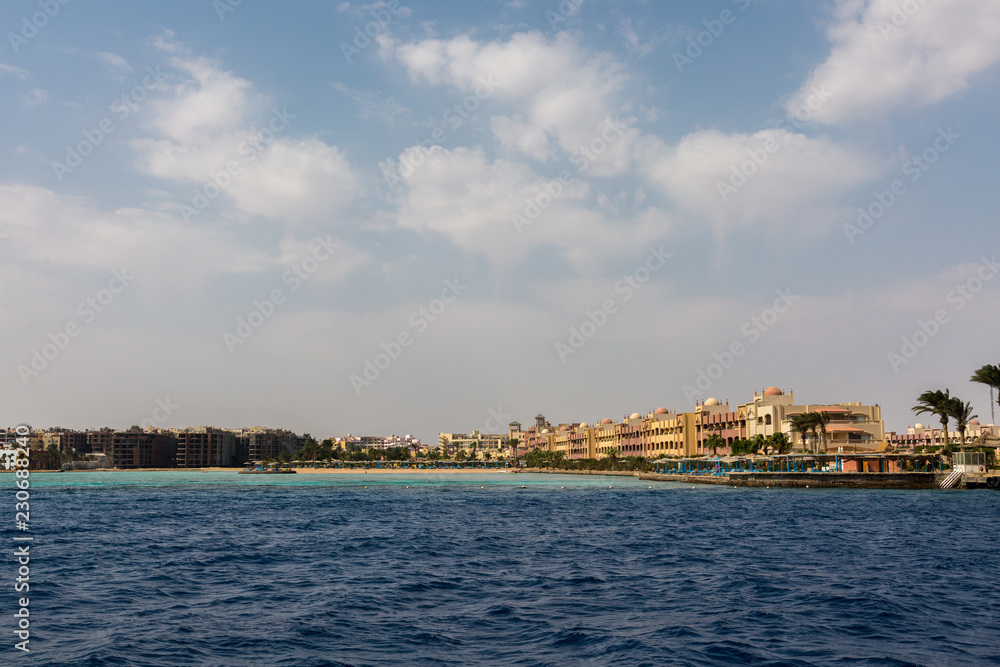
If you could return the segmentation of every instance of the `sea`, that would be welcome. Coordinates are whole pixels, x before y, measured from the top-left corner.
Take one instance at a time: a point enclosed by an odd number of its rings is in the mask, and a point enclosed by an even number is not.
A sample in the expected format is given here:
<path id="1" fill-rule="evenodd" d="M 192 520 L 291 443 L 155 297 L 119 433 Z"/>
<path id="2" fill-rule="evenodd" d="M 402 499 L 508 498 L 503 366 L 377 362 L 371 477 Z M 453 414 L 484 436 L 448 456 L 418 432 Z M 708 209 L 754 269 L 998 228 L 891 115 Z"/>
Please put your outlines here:
<path id="1" fill-rule="evenodd" d="M 17 563 L 12 555 L 4 559 L 0 665 L 295 665 L 1000 665 L 1000 494 L 990 491 L 932 491 L 740 488 L 641 481 L 637 478 L 540 474 L 355 474 L 239 475 L 234 472 L 134 472 L 31 473 L 30 530 L 14 531 L 14 477 L 0 476 L 11 517 L 4 532 L 10 555 L 17 536 L 30 536 L 30 593 L 14 592 Z M 30 598 L 30 654 L 17 650 L 13 612 L 24 594 Z"/>

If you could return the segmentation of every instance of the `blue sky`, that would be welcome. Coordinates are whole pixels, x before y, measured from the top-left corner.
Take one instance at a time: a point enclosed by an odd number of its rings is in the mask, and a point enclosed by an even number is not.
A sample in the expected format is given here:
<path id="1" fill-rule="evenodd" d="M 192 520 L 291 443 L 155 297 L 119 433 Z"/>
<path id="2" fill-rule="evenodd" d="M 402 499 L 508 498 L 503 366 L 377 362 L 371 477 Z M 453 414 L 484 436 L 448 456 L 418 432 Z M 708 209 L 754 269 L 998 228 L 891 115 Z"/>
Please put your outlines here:
<path id="1" fill-rule="evenodd" d="M 769 384 L 794 389 L 801 403 L 859 401 L 882 404 L 888 429 L 905 430 L 918 392 L 947 386 L 989 418 L 988 393 L 967 380 L 973 369 L 997 361 L 998 287 L 995 270 L 1000 40 L 1000 8 L 979 2 L 738 0 L 664 3 L 587 0 L 459 3 L 66 2 L 5 2 L 0 63 L 4 128 L 0 136 L 0 304 L 4 339 L 0 396 L 5 424 L 93 426 L 277 425 L 319 435 L 413 433 L 428 441 L 439 431 L 489 430 L 508 420 L 590 421 L 663 406 L 684 411 L 711 395 L 738 405 Z"/>

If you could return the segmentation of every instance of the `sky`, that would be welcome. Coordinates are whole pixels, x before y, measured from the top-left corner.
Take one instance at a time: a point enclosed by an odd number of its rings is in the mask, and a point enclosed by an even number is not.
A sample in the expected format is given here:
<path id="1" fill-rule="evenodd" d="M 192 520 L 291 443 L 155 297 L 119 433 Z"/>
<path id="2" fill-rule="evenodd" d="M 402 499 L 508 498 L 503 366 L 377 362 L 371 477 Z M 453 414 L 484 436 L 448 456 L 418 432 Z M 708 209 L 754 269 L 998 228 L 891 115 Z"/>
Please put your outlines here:
<path id="1" fill-rule="evenodd" d="M 902 431 L 919 419 L 909 410 L 923 390 L 950 388 L 989 421 L 989 390 L 968 380 L 976 367 L 1000 362 L 995 341 L 1000 319 L 997 157 L 1000 153 L 1000 3 L 971 0 L 714 0 L 659 2 L 605 0 L 353 3 L 215 0 L 132 3 L 12 0 L 0 6 L 0 118 L 0 423 L 74 427 L 277 426 L 316 436 L 412 434 L 434 443 L 438 432 L 505 431 L 508 421 L 590 422 L 658 408 L 687 411 L 711 396 L 736 406 L 771 384 L 794 392 L 798 403 L 879 403 L 888 430 Z"/>

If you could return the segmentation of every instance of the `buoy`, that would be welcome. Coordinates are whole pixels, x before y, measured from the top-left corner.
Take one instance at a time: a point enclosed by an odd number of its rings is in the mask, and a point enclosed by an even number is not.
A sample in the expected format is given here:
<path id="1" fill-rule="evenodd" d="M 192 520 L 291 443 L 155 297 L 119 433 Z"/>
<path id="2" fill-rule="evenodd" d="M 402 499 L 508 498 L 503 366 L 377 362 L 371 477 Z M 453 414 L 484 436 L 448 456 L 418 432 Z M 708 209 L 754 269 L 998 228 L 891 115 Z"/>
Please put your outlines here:
<path id="1" fill-rule="evenodd" d="M 366 489 L 368 489 L 368 486 L 363 487 Z"/>
<path id="2" fill-rule="evenodd" d="M 410 486 L 406 486 L 407 489 L 411 487 Z"/>
<path id="3" fill-rule="evenodd" d="M 521 487 L 522 489 L 526 488 L 526 486 L 522 485 Z"/>
<path id="4" fill-rule="evenodd" d="M 481 485 L 481 489 L 484 489 L 486 487 L 482 486 Z"/>
<path id="5" fill-rule="evenodd" d="M 650 486 L 647 488 L 652 489 L 652 487 Z"/>
<path id="6" fill-rule="evenodd" d="M 611 489 L 614 487 L 610 486 L 607 488 Z"/>
<path id="7" fill-rule="evenodd" d="M 563 486 L 559 488 L 564 489 L 565 489 L 565 486 Z"/>

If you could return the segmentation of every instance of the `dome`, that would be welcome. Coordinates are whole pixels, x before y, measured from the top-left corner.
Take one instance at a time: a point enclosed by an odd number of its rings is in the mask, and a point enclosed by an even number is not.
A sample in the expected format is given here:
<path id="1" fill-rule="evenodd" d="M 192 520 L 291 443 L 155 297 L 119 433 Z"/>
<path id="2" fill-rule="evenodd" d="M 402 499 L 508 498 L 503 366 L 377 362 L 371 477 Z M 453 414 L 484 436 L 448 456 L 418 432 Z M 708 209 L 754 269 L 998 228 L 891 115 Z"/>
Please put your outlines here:
<path id="1" fill-rule="evenodd" d="M 613 423 L 612 419 L 608 418 L 604 418 L 601 423 L 604 424 L 611 424 Z"/>
<path id="2" fill-rule="evenodd" d="M 783 395 L 782 390 L 775 386 L 769 386 L 764 392 L 764 396 L 779 396 Z"/>
<path id="3" fill-rule="evenodd" d="M 972 419 L 969 423 L 969 425 L 980 425 L 980 423 L 978 419 Z"/>
<path id="4" fill-rule="evenodd" d="M 705 406 L 716 406 L 720 405 L 720 403 L 717 398 L 711 397 L 713 398 L 708 398 L 704 403 Z"/>
<path id="5" fill-rule="evenodd" d="M 924 429 L 925 427 L 925 425 L 921 423 L 916 423 L 914 426 L 915 429 Z"/>
<path id="6" fill-rule="evenodd" d="M 564 432 L 569 431 L 569 426 L 565 425 L 560 428 L 560 431 Z"/>
<path id="7" fill-rule="evenodd" d="M 547 434 L 551 433 L 550 429 L 546 428 L 541 431 L 542 434 Z"/>
<path id="8" fill-rule="evenodd" d="M 589 428 L 589 427 L 588 423 L 584 422 L 580 424 L 580 428 L 584 429 Z"/>
<path id="9" fill-rule="evenodd" d="M 668 410 L 663 407 L 659 407 L 661 408 L 656 409 L 655 414 L 660 415 L 668 414 Z"/>
<path id="10" fill-rule="evenodd" d="M 637 419 L 641 419 L 641 415 L 638 413 L 632 413 L 631 417 L 629 418 L 634 420 Z"/>

